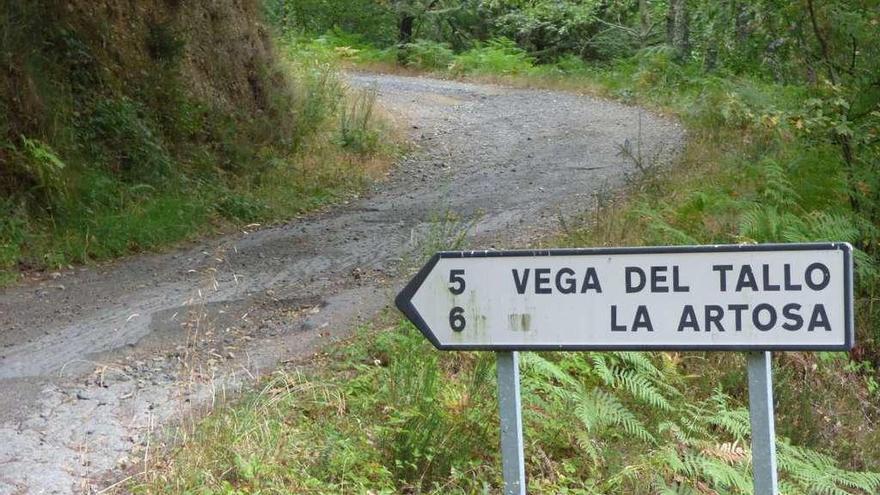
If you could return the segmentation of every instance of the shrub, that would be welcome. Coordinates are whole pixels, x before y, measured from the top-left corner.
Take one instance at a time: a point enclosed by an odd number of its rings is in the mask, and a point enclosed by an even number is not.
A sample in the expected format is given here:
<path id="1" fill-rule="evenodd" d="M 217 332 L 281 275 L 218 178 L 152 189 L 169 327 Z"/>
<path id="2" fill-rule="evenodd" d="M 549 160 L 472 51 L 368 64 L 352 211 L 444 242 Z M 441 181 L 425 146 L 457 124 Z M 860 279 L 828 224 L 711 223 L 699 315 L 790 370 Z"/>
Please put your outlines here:
<path id="1" fill-rule="evenodd" d="M 215 210 L 222 216 L 227 219 L 248 222 L 256 221 L 264 216 L 268 208 L 265 204 L 257 199 L 252 198 L 242 195 L 231 193 L 227 193 L 221 195 L 215 206 Z"/>
<path id="2" fill-rule="evenodd" d="M 560 57 L 554 64 L 558 70 L 565 74 L 577 74 L 586 72 L 588 70 L 588 66 L 583 59 L 574 55 L 568 54 Z"/>
<path id="3" fill-rule="evenodd" d="M 36 183 L 35 188 L 29 192 L 43 199 L 43 204 L 50 205 L 56 203 L 66 196 L 67 186 L 62 174 L 66 165 L 49 145 L 37 139 L 29 139 L 22 136 L 23 159 L 19 163 L 24 168 L 24 172 Z"/>
<path id="4" fill-rule="evenodd" d="M 508 75 L 524 73 L 534 66 L 534 60 L 522 49 L 518 47 L 514 41 L 504 38 L 489 40 L 485 45 L 481 45 L 456 56 L 450 67 L 450 71 L 455 74 L 465 74 L 469 73 L 480 74 L 501 74 Z"/>
<path id="5" fill-rule="evenodd" d="M 172 169 L 172 160 L 141 106 L 133 100 L 122 97 L 113 99 L 101 99 L 95 106 L 87 133 L 96 141 L 103 143 L 103 149 L 99 151 L 105 158 L 110 169 L 118 174 L 124 179 L 134 181 L 156 181 L 167 175 Z"/>
<path id="6" fill-rule="evenodd" d="M 404 46 L 405 60 L 408 66 L 409 65 L 428 70 L 445 69 L 451 64 L 455 55 L 447 43 L 440 43 L 428 40 L 418 40 Z"/>
<path id="7" fill-rule="evenodd" d="M 27 235 L 27 223 L 26 216 L 21 207 L 10 198 L 2 198 L 0 202 L 0 284 L 12 279 L 12 270 L 21 259 L 21 248 L 25 244 Z"/>
<path id="8" fill-rule="evenodd" d="M 183 54 L 185 45 L 185 41 L 178 36 L 168 24 L 150 23 L 147 39 L 147 46 L 149 54 L 155 60 L 170 65 L 174 64 L 179 61 Z"/>

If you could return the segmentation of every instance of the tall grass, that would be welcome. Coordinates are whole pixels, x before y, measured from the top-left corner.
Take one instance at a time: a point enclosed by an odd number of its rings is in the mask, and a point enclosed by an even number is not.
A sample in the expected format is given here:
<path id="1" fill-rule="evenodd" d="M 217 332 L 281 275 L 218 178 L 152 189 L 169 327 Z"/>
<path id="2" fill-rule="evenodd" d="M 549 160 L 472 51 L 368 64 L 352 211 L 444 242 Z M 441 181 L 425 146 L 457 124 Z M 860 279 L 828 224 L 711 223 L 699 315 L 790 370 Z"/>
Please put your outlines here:
<path id="1" fill-rule="evenodd" d="M 473 475 L 491 468 L 492 456 L 483 447 L 494 441 L 492 409 L 480 406 L 492 394 L 491 361 L 487 356 L 463 355 L 454 363 L 439 359 L 414 329 L 401 327 L 401 331 L 387 331 L 334 348 L 320 365 L 331 371 L 291 370 L 278 372 L 260 391 L 235 408 L 217 410 L 209 416 L 184 445 L 171 470 L 157 469 L 146 473 L 146 481 L 133 488 L 138 493 L 183 492 L 200 487 L 208 493 L 348 493 L 442 492 L 452 471 L 462 480 L 472 479 L 470 486 L 477 490 L 484 483 Z M 440 378 L 452 370 L 461 381 L 450 382 Z"/>
<path id="2" fill-rule="evenodd" d="M 0 170 L 0 187 L 12 190 L 0 203 L 0 284 L 13 281 L 24 271 L 52 269 L 168 246 L 185 239 L 222 231 L 235 224 L 281 220 L 355 192 L 391 162 L 396 149 L 389 128 L 374 111 L 375 95 L 349 92 L 341 82 L 335 58 L 316 58 L 304 50 L 286 49 L 283 69 L 267 78 L 284 83 L 266 95 L 266 107 L 257 118 L 229 114 L 188 97 L 176 75 L 145 89 L 139 98 L 97 93 L 79 103 L 75 114 L 71 107 L 54 108 L 71 139 L 24 137 L 0 150 L 0 159 L 7 158 Z M 156 47 L 166 58 L 174 56 L 175 46 L 164 32 L 154 35 Z"/>
<path id="3" fill-rule="evenodd" d="M 374 112 L 376 104 L 377 92 L 375 88 L 368 88 L 355 91 L 351 96 L 350 101 L 340 110 L 339 119 L 339 126 L 337 138 L 339 145 L 345 149 L 364 154 L 370 154 L 376 152 L 379 148 L 380 131 L 376 127 L 374 121 Z"/>
<path id="4" fill-rule="evenodd" d="M 215 412 L 192 443 L 183 444 L 173 455 L 174 468 L 153 470 L 139 490 L 149 493 L 193 487 L 202 482 L 218 494 L 252 490 L 399 493 L 484 493 L 498 490 L 497 423 L 490 362 L 476 353 L 436 353 L 411 326 L 403 324 L 376 332 L 367 332 L 332 350 L 328 360 L 315 362 L 281 393 L 289 403 L 263 418 L 279 425 L 280 437 L 288 439 L 283 452 L 253 443 L 213 442 L 242 425 L 237 415 L 264 409 L 264 398 Z M 629 185 L 625 197 L 600 201 L 600 209 L 573 223 L 552 245 L 581 246 L 836 240 L 876 243 L 876 230 L 849 207 L 846 177 L 837 148 L 826 138 L 803 132 L 798 123 L 809 116 L 806 88 L 778 87 L 756 79 L 704 76 L 699 67 L 677 65 L 664 50 L 647 50 L 610 68 L 588 68 L 570 60 L 559 66 L 537 66 L 514 78 L 498 75 L 498 79 L 512 84 L 592 91 L 678 114 L 689 129 L 689 140 L 675 167 Z M 727 353 L 559 353 L 524 355 L 522 375 L 529 491 L 536 493 L 631 494 L 751 494 L 749 436 L 742 357 Z M 775 356 L 781 493 L 811 495 L 822 493 L 869 494 L 880 491 L 880 415 L 876 368 L 857 354 L 826 353 L 816 356 L 788 353 Z M 858 354 L 877 355 L 876 269 L 867 249 L 858 254 Z M 242 451 L 265 470 L 247 479 L 225 477 Z M 303 383 L 322 388 L 319 396 L 333 400 L 307 416 L 299 412 L 310 404 L 309 393 L 300 391 Z M 424 438 L 428 431 L 446 448 L 434 450 Z M 463 424 L 472 429 L 470 437 L 457 432 Z"/>
<path id="5" fill-rule="evenodd" d="M 328 354 L 305 367 L 279 371 L 262 388 L 240 404 L 216 409 L 175 451 L 166 464 L 153 467 L 133 489 L 137 493 L 187 492 L 198 489 L 205 493 L 495 493 L 501 488 L 493 356 L 489 353 L 438 353 L 413 326 L 404 323 L 379 330 L 362 330 L 353 338 L 328 350 Z M 530 493 L 628 494 L 693 493 L 751 494 L 748 412 L 741 397 L 729 396 L 721 382 L 707 390 L 692 386 L 699 380 L 688 373 L 694 361 L 681 354 L 599 353 L 523 354 L 522 373 L 528 478 Z M 782 440 L 778 443 L 783 494 L 841 493 L 870 494 L 880 487 L 880 474 L 847 470 L 829 457 Z M 728 357 L 728 367 L 744 367 L 741 357 Z"/>

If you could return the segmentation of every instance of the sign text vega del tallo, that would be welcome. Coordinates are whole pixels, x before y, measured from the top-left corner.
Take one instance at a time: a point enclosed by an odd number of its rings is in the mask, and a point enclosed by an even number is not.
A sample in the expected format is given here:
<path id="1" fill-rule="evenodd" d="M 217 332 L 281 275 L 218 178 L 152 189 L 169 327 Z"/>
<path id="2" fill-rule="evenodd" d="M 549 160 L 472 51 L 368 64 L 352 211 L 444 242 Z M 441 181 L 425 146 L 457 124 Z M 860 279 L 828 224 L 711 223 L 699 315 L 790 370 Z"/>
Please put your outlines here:
<path id="1" fill-rule="evenodd" d="M 439 349 L 529 350 L 572 349 L 781 350 L 844 350 L 853 347 L 852 278 L 852 247 L 845 243 L 709 246 L 516 251 L 438 252 L 397 298 L 397 305 Z"/>

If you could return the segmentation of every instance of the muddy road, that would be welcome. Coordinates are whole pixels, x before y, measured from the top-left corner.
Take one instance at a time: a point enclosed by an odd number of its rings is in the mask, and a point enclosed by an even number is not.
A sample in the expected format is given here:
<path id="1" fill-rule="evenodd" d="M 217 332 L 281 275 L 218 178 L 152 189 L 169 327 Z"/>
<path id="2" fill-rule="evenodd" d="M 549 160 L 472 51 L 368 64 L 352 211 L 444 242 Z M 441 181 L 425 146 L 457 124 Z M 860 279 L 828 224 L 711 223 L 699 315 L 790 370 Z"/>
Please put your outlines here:
<path id="1" fill-rule="evenodd" d="M 422 78 L 358 74 L 348 76 L 352 86 L 376 88 L 380 104 L 409 131 L 414 147 L 387 178 L 358 200 L 275 227 L 244 232 L 169 253 L 136 257 L 101 266 L 74 269 L 0 291 L 0 493 L 90 493 L 121 473 L 149 463 L 165 425 L 188 420 L 195 406 L 209 405 L 285 360 L 302 358 L 386 308 L 409 268 L 422 260 L 426 252 L 468 225 L 465 246 L 479 248 L 521 247 L 558 226 L 559 219 L 588 209 L 595 194 L 619 186 L 635 165 L 618 151 L 626 141 L 652 160 L 672 158 L 684 136 L 676 123 L 630 106 L 558 92 L 512 89 Z"/>

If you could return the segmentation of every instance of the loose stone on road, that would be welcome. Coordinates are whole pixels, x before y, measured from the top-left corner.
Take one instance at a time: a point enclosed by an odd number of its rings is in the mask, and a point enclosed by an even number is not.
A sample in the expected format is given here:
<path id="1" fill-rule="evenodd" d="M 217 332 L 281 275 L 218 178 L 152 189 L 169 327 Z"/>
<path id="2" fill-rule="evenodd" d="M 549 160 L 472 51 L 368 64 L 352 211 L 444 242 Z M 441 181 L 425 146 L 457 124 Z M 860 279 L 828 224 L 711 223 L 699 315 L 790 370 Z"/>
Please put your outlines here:
<path id="1" fill-rule="evenodd" d="M 417 264 L 442 230 L 450 231 L 447 212 L 470 227 L 465 244 L 477 248 L 523 247 L 539 233 L 553 231 L 559 218 L 588 210 L 594 194 L 619 186 L 635 166 L 619 152 L 624 142 L 639 143 L 643 156 L 671 160 L 684 140 L 679 124 L 635 107 L 567 93 L 517 89 L 416 77 L 352 74 L 347 77 L 354 88 L 374 88 L 384 109 L 409 131 L 414 147 L 387 177 L 361 199 L 278 226 L 207 241 L 195 247 L 71 271 L 41 282 L 26 283 L 0 292 L 0 493 L 85 493 L 152 455 L 151 439 L 163 426 L 185 418 L 194 405 L 206 404 L 272 370 L 280 361 L 305 358 L 333 338 L 341 337 L 391 303 L 407 259 Z"/>

